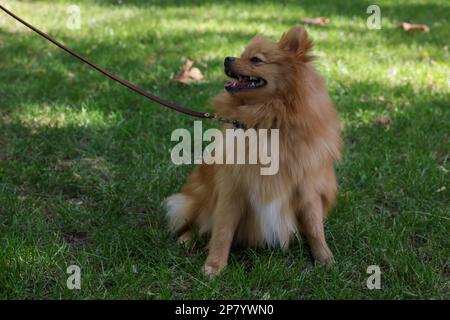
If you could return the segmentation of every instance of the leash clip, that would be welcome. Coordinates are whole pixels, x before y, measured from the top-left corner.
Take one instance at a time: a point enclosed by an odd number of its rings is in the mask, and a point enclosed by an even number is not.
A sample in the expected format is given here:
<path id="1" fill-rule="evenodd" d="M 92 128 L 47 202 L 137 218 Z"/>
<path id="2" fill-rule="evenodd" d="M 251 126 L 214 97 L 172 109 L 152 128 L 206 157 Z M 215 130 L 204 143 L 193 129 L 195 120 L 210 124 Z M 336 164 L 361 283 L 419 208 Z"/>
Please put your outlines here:
<path id="1" fill-rule="evenodd" d="M 235 129 L 242 129 L 246 130 L 246 126 L 242 123 L 236 120 L 229 119 L 220 117 L 215 113 L 209 114 L 211 113 L 205 113 L 204 115 L 210 119 L 215 121 L 232 124 L 233 125 Z"/>

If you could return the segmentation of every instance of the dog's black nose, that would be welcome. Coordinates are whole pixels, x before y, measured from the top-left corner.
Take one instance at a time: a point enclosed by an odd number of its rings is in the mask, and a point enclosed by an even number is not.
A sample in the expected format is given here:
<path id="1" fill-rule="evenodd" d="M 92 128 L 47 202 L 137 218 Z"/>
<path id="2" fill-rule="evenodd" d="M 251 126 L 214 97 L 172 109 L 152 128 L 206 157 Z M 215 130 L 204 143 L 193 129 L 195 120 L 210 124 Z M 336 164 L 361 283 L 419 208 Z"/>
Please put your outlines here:
<path id="1" fill-rule="evenodd" d="M 226 57 L 224 61 L 224 65 L 225 67 L 229 67 L 229 65 L 237 58 L 233 57 Z"/>

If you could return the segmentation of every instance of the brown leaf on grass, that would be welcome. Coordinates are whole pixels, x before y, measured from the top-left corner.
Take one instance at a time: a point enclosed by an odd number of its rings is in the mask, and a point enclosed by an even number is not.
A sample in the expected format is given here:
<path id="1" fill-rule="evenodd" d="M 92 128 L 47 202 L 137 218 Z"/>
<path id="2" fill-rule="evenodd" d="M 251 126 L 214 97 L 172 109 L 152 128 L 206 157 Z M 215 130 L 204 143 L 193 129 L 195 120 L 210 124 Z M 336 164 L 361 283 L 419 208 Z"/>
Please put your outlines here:
<path id="1" fill-rule="evenodd" d="M 429 32 L 430 30 L 430 29 L 427 25 L 423 24 L 415 24 L 404 22 L 401 25 L 401 26 L 405 32 Z"/>
<path id="2" fill-rule="evenodd" d="M 374 124 L 377 126 L 381 126 L 382 127 L 387 128 L 391 125 L 392 121 L 390 117 L 386 115 L 381 115 L 383 116 L 380 116 L 374 120 Z"/>
<path id="3" fill-rule="evenodd" d="M 192 81 L 199 81 L 204 79 L 203 75 L 199 69 L 195 67 L 193 67 L 194 62 L 190 60 L 186 60 L 182 67 L 182 71 L 179 72 L 174 78 L 174 80 L 180 82 L 184 83 L 188 83 Z"/>
<path id="4" fill-rule="evenodd" d="M 68 244 L 77 246 L 79 245 L 88 244 L 90 241 L 86 232 L 68 232 L 63 235 L 64 240 L 68 243 Z"/>
<path id="5" fill-rule="evenodd" d="M 307 17 L 303 18 L 302 17 L 301 21 L 306 24 L 317 25 L 325 25 L 329 23 L 330 21 L 331 20 L 327 17 L 316 17 L 312 18 Z"/>

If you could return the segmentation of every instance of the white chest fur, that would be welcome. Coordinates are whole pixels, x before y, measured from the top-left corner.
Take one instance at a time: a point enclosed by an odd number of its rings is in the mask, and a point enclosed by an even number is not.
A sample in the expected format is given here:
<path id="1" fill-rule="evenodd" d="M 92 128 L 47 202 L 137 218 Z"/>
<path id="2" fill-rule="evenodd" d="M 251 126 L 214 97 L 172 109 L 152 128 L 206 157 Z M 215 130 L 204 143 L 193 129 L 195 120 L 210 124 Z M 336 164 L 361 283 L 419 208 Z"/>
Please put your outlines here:
<path id="1" fill-rule="evenodd" d="M 253 194 L 250 198 L 250 202 L 252 206 L 257 219 L 259 223 L 260 231 L 263 243 L 270 247 L 274 247 L 279 246 L 283 248 L 287 247 L 292 234 L 296 232 L 296 225 L 291 215 L 282 214 L 282 203 L 281 199 L 275 199 L 267 203 L 263 202 L 259 197 Z"/>

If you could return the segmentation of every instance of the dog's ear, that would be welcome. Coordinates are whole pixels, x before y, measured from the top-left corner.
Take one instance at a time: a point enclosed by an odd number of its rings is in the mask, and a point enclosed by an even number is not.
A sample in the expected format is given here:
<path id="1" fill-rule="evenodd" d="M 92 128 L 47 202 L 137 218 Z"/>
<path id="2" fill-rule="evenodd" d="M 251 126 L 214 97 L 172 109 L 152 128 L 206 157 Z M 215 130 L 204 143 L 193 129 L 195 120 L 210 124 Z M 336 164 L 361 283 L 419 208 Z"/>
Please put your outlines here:
<path id="1" fill-rule="evenodd" d="M 312 56 L 308 55 L 308 51 L 313 47 L 312 41 L 308 37 L 306 30 L 300 27 L 294 27 L 282 36 L 278 44 L 281 49 L 293 52 L 294 53 L 305 62 L 311 61 L 313 58 Z"/>

